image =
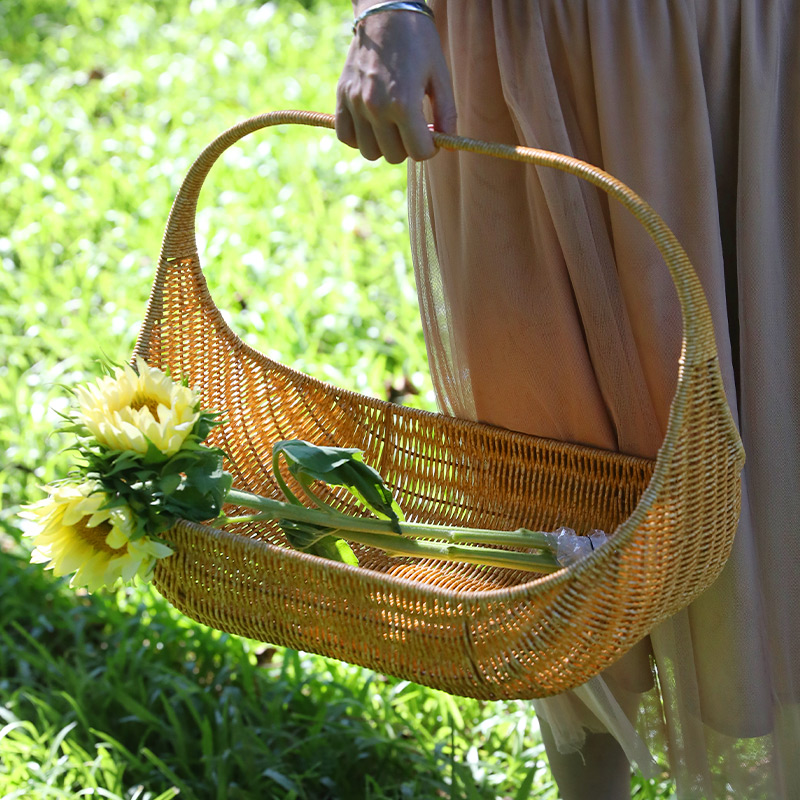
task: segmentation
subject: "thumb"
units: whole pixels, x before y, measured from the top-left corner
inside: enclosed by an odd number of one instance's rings
[[[443,62],[438,68],[433,70],[428,93],[432,101],[434,129],[440,132],[452,134],[456,132],[457,113],[450,75],[446,66]]]

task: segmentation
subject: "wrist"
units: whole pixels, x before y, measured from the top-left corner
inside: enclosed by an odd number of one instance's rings
[[[369,8],[382,4],[386,0],[352,0],[352,5],[354,16],[358,16]]]
[[[383,0],[379,2],[369,2],[355,16],[353,27],[353,34],[356,34],[358,29],[369,17],[400,12],[413,12],[412,16],[420,15],[428,17],[429,21],[435,21],[433,12],[424,0]]]

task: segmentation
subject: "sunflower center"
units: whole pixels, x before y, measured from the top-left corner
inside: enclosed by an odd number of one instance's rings
[[[146,397],[136,396],[131,403],[132,409],[136,411],[146,407],[150,412],[152,416],[155,420],[160,422],[158,411],[158,401],[151,397]]]
[[[77,535],[91,547],[97,551],[118,555],[127,552],[127,545],[121,548],[116,549],[111,547],[106,543],[106,539],[113,527],[107,522],[102,522],[98,525],[90,528],[83,519],[73,526]]]

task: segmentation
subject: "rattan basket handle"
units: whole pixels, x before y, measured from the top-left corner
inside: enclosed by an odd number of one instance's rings
[[[555,169],[580,177],[600,188],[627,208],[641,224],[653,240],[662,254],[675,284],[683,316],[683,345],[682,362],[685,366],[716,356],[716,350],[711,317],[701,284],[685,252],[665,222],[642,198],[621,182],[599,168],[569,156],[542,150],[480,141],[459,136],[434,133],[434,141],[439,147],[449,150],[462,150]],[[335,127],[333,115],[303,111],[275,111],[247,119],[227,130],[207,146],[191,167],[177,195],[170,213],[162,245],[161,266],[165,268],[174,263],[196,258],[195,217],[198,198],[204,180],[213,165],[224,151],[245,136],[263,128],[284,124],[297,124],[331,129]]]

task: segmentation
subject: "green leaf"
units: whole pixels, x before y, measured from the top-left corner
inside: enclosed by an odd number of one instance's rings
[[[141,465],[141,455],[132,451],[125,451],[111,462],[109,467],[103,470],[104,475],[108,477],[112,476],[130,469],[135,469]]]
[[[530,796],[531,791],[534,779],[537,773],[537,766],[533,766],[528,772],[526,776],[515,795],[514,800],[527,800]]]
[[[274,444],[273,453],[284,455],[291,473],[298,479],[306,478],[323,482],[330,486],[343,486],[379,517],[391,520],[396,531],[400,532],[399,521],[403,519],[402,512],[380,474],[364,462],[362,451],[352,448],[337,448],[317,445],[301,440],[286,440]]]
[[[344,465],[356,454],[361,454],[358,449],[338,448],[320,446],[301,440],[285,440],[274,444],[273,453],[282,453],[286,459],[292,474],[302,471],[311,478],[336,485],[329,478],[335,478],[337,469]]]
[[[160,451],[157,446],[148,439],[147,441],[148,445],[147,451],[142,458],[142,462],[147,465],[154,464],[164,463],[169,457]]]
[[[296,549],[305,551],[321,538],[328,534],[326,530],[322,529],[317,526],[309,525],[290,520],[279,520],[279,525],[285,534],[290,545]]]
[[[79,450],[87,461],[86,476],[99,480],[110,497],[108,507],[130,506],[136,518],[134,540],[144,535],[159,535],[172,527],[178,518],[199,522],[216,519],[220,514],[233,478],[223,470],[223,450],[191,443],[171,457],[166,457],[151,445],[146,455],[130,451],[112,452],[87,439]]]
[[[388,519],[393,523],[396,531],[400,532],[399,521],[403,519],[402,512],[395,500],[391,491],[386,485],[379,473],[362,461],[360,452],[357,457],[341,468],[343,484],[366,505],[375,512],[377,516]]]
[[[323,527],[291,520],[280,520],[279,524],[284,532],[291,546],[304,552],[333,560],[358,566],[358,559],[347,541],[332,535],[329,529]]]
[[[179,474],[170,474],[162,477],[159,483],[159,489],[161,493],[170,494],[176,491],[181,484],[182,480],[182,476]]]
[[[343,539],[334,539],[334,545],[339,556],[339,560],[350,565],[355,566],[359,565],[358,559],[348,542]]]
[[[223,420],[219,412],[214,412],[201,410],[200,415],[192,431],[192,437],[199,442],[205,441],[209,434],[213,428],[223,424]]]
[[[198,456],[183,469],[189,482],[204,492],[211,492],[222,483],[226,483],[224,491],[225,495],[230,485],[230,476],[224,471],[221,451],[207,450],[198,452]]]
[[[354,566],[358,566],[358,560],[349,544],[343,539],[337,539],[331,535],[319,540],[306,551],[314,555],[332,560],[350,564]]]

